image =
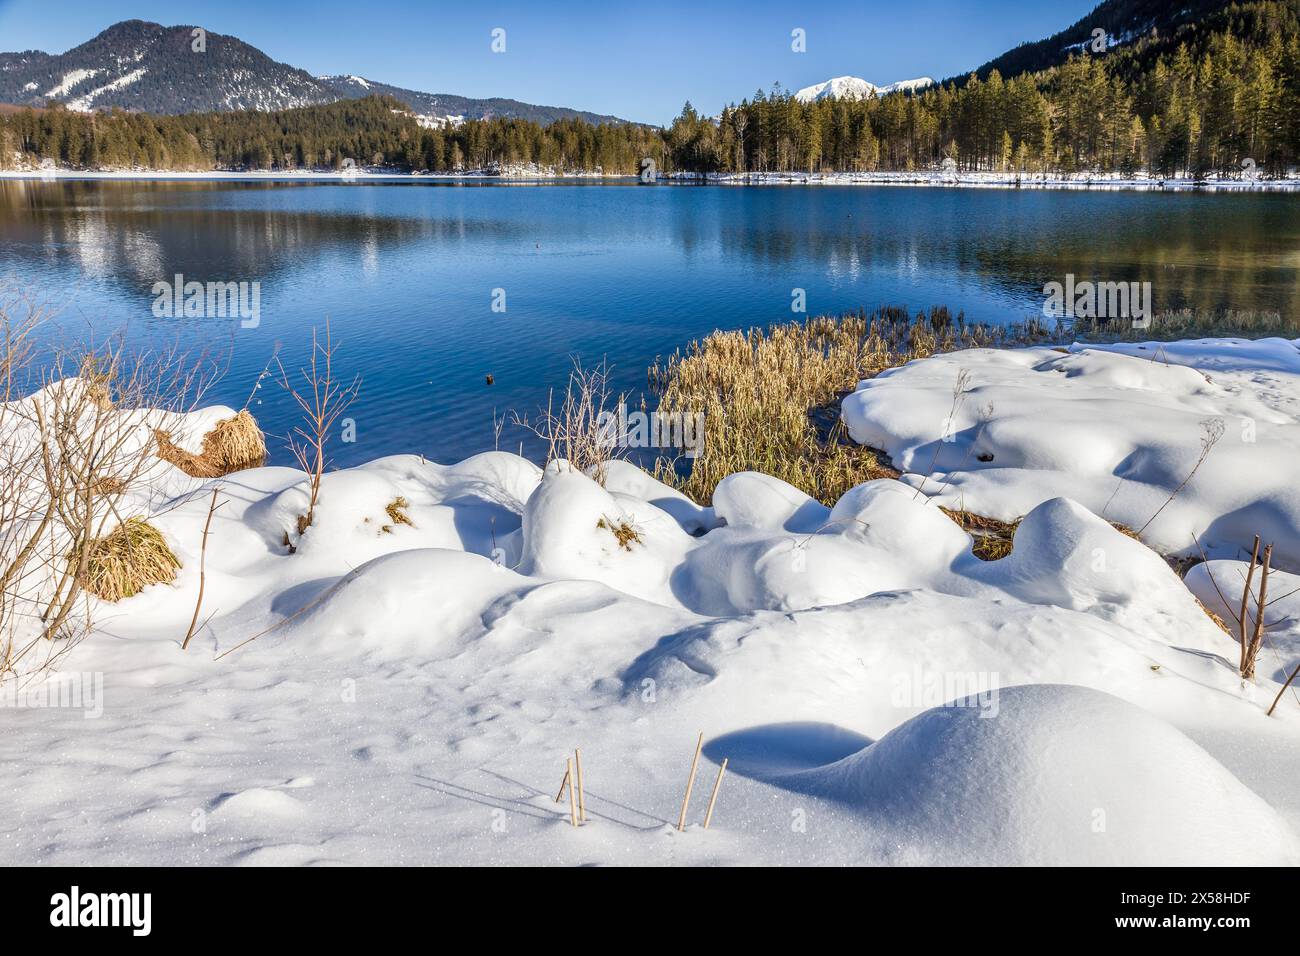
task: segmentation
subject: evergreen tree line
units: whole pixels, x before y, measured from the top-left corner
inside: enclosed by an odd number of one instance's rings
[[[349,158],[359,165],[386,166],[415,171],[446,172],[504,164],[535,163],[560,169],[636,173],[644,156],[661,154],[663,143],[659,130],[632,124],[592,124],[573,118],[544,125],[521,119],[470,120],[454,128],[423,127],[405,105],[390,97],[378,96],[275,112],[246,111],[168,116],[120,111],[93,114],[72,112],[57,105],[41,110],[27,109],[0,116],[0,168],[20,153],[27,162],[46,160],[81,169],[136,168],[175,170],[244,169],[256,170],[337,169]]]
[[[725,172],[906,170],[937,167],[950,158],[960,170],[1047,172],[1093,171],[1165,175],[1240,174],[1252,160],[1257,170],[1278,173],[1300,162],[1300,32],[1292,4],[1254,4],[1227,29],[1188,37],[1157,57],[1160,39],[1154,36],[1108,53],[1071,55],[1063,64],[1006,80],[994,69],[985,80],[975,75],[913,94],[899,93],[871,99],[800,102],[777,88],[725,109],[717,122],[699,115],[689,103],[665,133],[671,166],[679,169]]]
[[[912,170],[938,167],[949,159],[961,170],[1048,172],[1100,171],[1171,176],[1242,173],[1243,163],[1273,174],[1300,165],[1300,0],[1266,0],[1231,6],[1168,37],[1151,34],[1096,56],[1085,51],[1053,66],[1005,79],[996,69],[921,91],[867,99],[800,102],[778,88],[726,108],[718,119],[699,115],[689,103],[667,130],[632,124],[564,119],[545,125],[522,119],[471,120],[453,128],[423,126],[404,104],[387,95],[274,112],[247,111],[166,116],[119,111],[94,114],[73,113],[59,106],[0,114],[0,169],[20,154],[26,162],[46,160],[77,168],[224,169],[277,170],[339,168],[344,162],[441,173],[529,162],[564,170],[632,174],[650,157],[664,171],[743,172]]]

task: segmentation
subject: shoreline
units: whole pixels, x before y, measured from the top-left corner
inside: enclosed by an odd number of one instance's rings
[[[0,170],[0,180],[35,181],[82,180],[163,181],[173,180],[258,181],[382,182],[387,181],[489,181],[522,182],[559,180],[575,180],[636,179],[634,175],[608,175],[601,173],[545,173],[517,172],[509,174],[478,172],[455,174],[362,171],[349,173],[313,170],[263,171],[214,170],[196,171],[148,170],[86,170],[55,169],[51,170]]]
[[[1234,180],[1179,178],[1153,179],[1142,177],[1127,178],[1099,175],[1058,176],[1042,174],[1024,176],[1002,173],[873,172],[865,173],[762,173],[728,174],[671,173],[659,176],[655,185],[776,186],[884,186],[950,188],[1105,190],[1175,192],[1196,191],[1237,193],[1300,192],[1300,177],[1290,176],[1282,179]],[[44,170],[0,170],[0,180],[52,182],[57,181],[226,181],[379,183],[415,181],[453,182],[547,183],[571,180],[593,183],[638,181],[636,174],[569,173],[516,170],[502,173],[470,172],[455,174],[364,170],[348,173],[312,170],[268,171],[211,170],[201,171],[142,170]]]
[[[935,171],[878,171],[854,173],[679,173],[669,174],[667,178],[688,183],[731,186],[795,185],[802,186],[893,186],[967,188],[999,188],[1165,191],[1291,192],[1300,190],[1300,177],[1290,176],[1279,179],[1200,179],[1188,177],[1170,177],[1158,179],[1143,176],[1127,177],[1110,174],[1081,174],[1059,175],[1040,173],[1026,174],[982,172],[950,173]]]

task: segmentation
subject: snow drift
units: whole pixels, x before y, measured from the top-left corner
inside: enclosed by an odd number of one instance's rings
[[[1206,752],[1174,728],[1134,706],[1098,691],[1063,685],[1025,685],[1001,690],[995,717],[968,701],[955,701],[912,718],[869,747],[826,767],[789,776],[784,783],[846,804],[874,821],[883,846],[893,848],[899,862],[951,865],[1091,865],[1124,866],[1179,865],[1222,866],[1296,864],[1297,840],[1269,807]]]

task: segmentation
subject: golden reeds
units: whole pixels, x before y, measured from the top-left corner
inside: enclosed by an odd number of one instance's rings
[[[1022,344],[1047,338],[1048,330],[1037,325],[1001,327],[969,324],[940,307],[911,319],[906,310],[885,308],[869,315],[863,312],[837,317],[822,316],[745,332],[716,332],[650,368],[649,388],[660,396],[660,413],[704,414],[704,439],[701,454],[690,462],[689,473],[680,474],[677,462],[659,460],[656,476],[700,502],[708,504],[717,481],[737,471],[754,470],[782,479],[828,505],[853,486],[875,478],[899,476],[880,452],[852,443],[839,414],[839,401],[862,380],[909,361],[942,351]]]

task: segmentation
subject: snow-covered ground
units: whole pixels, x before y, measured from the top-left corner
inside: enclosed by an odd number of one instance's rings
[[[1275,545],[1275,565],[1300,573],[1300,486],[1295,479],[1300,457],[1300,340],[1270,339],[1222,339],[1101,345],[1074,344],[1070,349],[970,350],[914,362],[864,382],[844,402],[844,417],[854,440],[887,451],[909,481],[941,504],[1008,521],[1049,499],[1065,495],[1102,516],[1142,531],[1143,539],[1166,554],[1242,558],[1256,533]]]
[[[1266,653],[1255,684],[1236,676],[1237,644],[1213,623],[1163,557],[1094,514],[1126,476],[1108,518],[1136,519],[1199,453],[1201,418],[1253,414],[1259,439],[1252,453],[1222,440],[1162,519],[1163,536],[1197,524],[1224,558],[1238,529],[1274,534],[1279,553],[1296,554],[1295,432],[1300,411],[1296,342],[1166,345],[1167,364],[1110,350],[971,352],[917,362],[865,385],[846,405],[855,432],[924,474],[946,423],[956,369],[972,370],[943,476],[867,482],[826,508],[779,481],[749,472],[726,478],[703,509],[626,463],[612,464],[605,487],[557,462],[544,471],[517,456],[493,451],[447,467],[404,455],[325,475],[316,521],[290,555],[282,544],[306,502],[300,472],[271,466],[201,482],[164,465],[132,497],[133,513],[150,514],[184,564],[177,580],[100,610],[99,630],[63,660],[63,674],[102,674],[102,716],[71,708],[0,708],[6,812],[0,816],[0,863],[559,863],[563,864],[1300,863],[1300,705],[1289,697],[1266,719],[1282,667]],[[1012,554],[993,563],[972,556],[970,537],[936,507],[960,486],[971,510],[1024,507]],[[179,646],[195,607],[201,534],[214,484],[221,500],[209,539],[203,628],[186,653]],[[581,747],[588,822],[574,830],[566,801],[555,803],[568,755]],[[685,833],[675,828],[697,735],[706,742]],[[729,760],[710,830],[700,828],[718,764]],[[966,417],[990,400],[995,406],[977,442]],[[400,496],[411,524],[395,523],[384,508]],[[982,441],[995,453],[991,463],[964,459]],[[192,433],[229,411],[209,409]],[[1239,467],[1216,471],[1220,453]]]
[[[983,188],[1009,188],[1161,190],[1287,191],[1300,189],[1300,178],[1294,171],[1286,178],[1230,178],[1150,177],[1143,175],[1126,177],[1118,173],[1087,172],[1072,174],[929,170],[819,173],[790,172],[709,174],[675,173],[668,178],[692,181],[701,180],[722,185],[881,185]]]

